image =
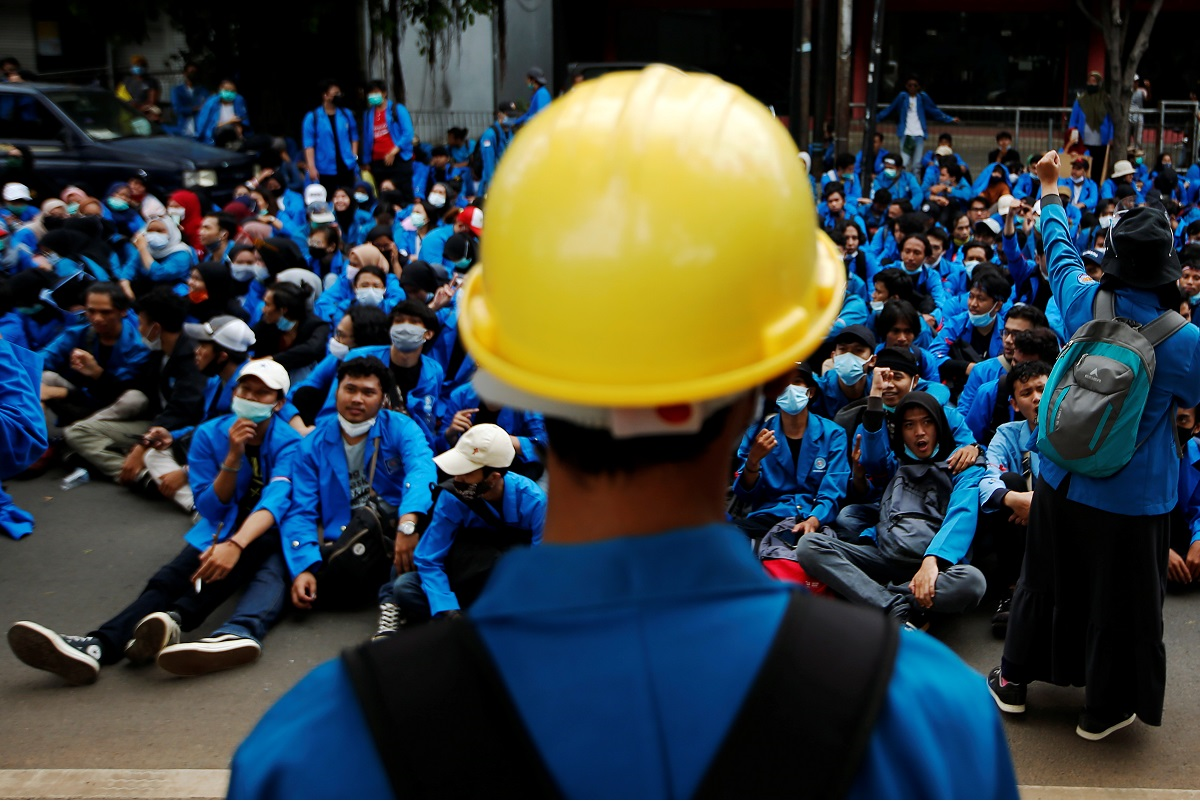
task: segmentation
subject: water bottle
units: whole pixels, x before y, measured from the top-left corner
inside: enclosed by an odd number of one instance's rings
[[[85,468],[80,467],[69,474],[63,479],[60,486],[63,491],[67,491],[86,483],[90,480],[90,475]]]

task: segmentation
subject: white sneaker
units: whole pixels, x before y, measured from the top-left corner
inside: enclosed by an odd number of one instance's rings
[[[402,623],[401,617],[401,610],[397,604],[390,602],[384,602],[379,605],[379,619],[376,632],[371,639],[376,640],[384,639],[397,633]]]
[[[253,639],[230,634],[200,639],[191,643],[182,643],[168,646],[157,654],[157,665],[172,674],[183,676],[194,676],[232,668],[256,661],[261,654],[261,646]]]
[[[144,617],[135,627],[132,639],[126,644],[124,655],[132,663],[138,665],[147,664],[154,661],[160,651],[181,641],[181,632],[180,623],[176,613],[156,612]]]
[[[8,642],[15,656],[27,665],[56,674],[72,684],[81,685],[94,683],[99,675],[102,647],[98,638],[62,635],[31,621],[19,621],[8,630]]]

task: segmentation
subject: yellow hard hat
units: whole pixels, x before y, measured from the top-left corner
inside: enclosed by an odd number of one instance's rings
[[[840,310],[846,274],[839,251],[817,227],[809,180],[789,134],[765,107],[738,88],[715,78],[656,65],[637,72],[615,73],[578,85],[530,121],[507,149],[490,186],[481,262],[469,275],[460,300],[460,330],[468,350],[490,377],[528,396],[587,406],[642,408],[707,400],[743,392],[788,370],[823,340]]]

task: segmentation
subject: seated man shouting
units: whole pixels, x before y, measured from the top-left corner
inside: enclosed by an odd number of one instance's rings
[[[809,577],[821,581],[851,602],[882,608],[909,627],[924,628],[927,610],[955,613],[973,609],[982,598],[987,584],[980,570],[964,563],[974,538],[978,501],[978,485],[985,472],[979,462],[955,475],[947,461],[957,446],[941,405],[928,393],[912,392],[905,396],[895,411],[896,426],[889,440],[884,425],[862,438],[862,459],[868,471],[893,473],[882,494],[879,523],[866,533],[873,542],[853,545],[821,532],[801,539],[796,556]]]
[[[546,495],[534,481],[508,470],[516,454],[510,435],[495,424],[478,424],[465,431],[453,448],[433,459],[440,469],[451,476],[437,496],[429,524],[414,553],[416,572],[407,572],[380,588],[380,619],[376,639],[394,634],[403,619],[409,625],[426,622],[431,618],[456,617],[477,598],[501,553],[515,546],[540,544],[545,520]]]

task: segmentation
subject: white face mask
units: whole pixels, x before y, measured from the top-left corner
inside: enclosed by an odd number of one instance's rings
[[[386,290],[384,288],[363,287],[355,289],[355,296],[358,304],[366,306],[370,306],[377,307],[381,306],[384,300]]]
[[[334,356],[337,360],[343,360],[350,350],[349,346],[339,341],[335,338],[330,338],[328,345],[328,350],[329,354]]]
[[[427,198],[428,202],[436,208],[443,208],[446,204],[446,195],[441,193],[432,193]]]
[[[338,416],[339,424],[344,434],[350,437],[357,437],[366,434],[375,424],[377,418],[373,417],[360,423],[354,423],[349,421],[339,413]]]

